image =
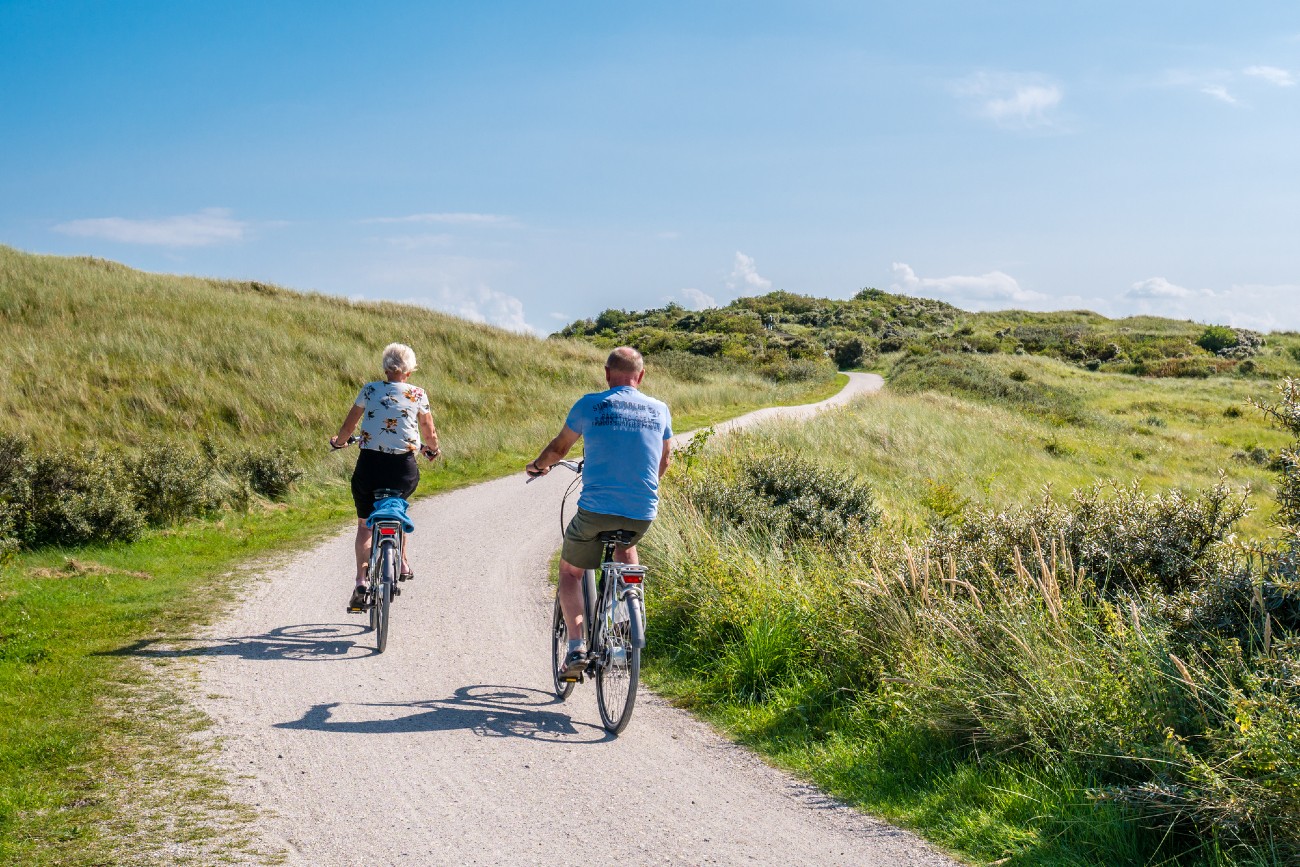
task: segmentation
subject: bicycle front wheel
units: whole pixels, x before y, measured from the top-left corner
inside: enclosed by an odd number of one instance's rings
[[[552,642],[552,667],[554,691],[559,699],[564,700],[571,694],[574,687],[574,681],[561,681],[560,676],[567,653],[568,634],[567,626],[560,603],[557,589],[554,608],[551,642]]]
[[[604,728],[614,734],[622,733],[630,720],[638,689],[640,665],[640,648],[635,646],[629,619],[611,624],[603,622],[602,663],[596,675],[596,689],[599,710]],[[615,604],[622,605],[627,603],[621,601]]]
[[[391,546],[385,546],[380,558],[378,582],[376,583],[372,611],[372,618],[375,624],[376,644],[377,652],[382,653],[386,649],[390,614],[391,592],[398,575],[396,563],[396,553]]]

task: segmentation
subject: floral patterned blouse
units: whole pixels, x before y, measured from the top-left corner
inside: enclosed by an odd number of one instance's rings
[[[418,415],[430,413],[431,409],[426,393],[422,389],[403,382],[375,381],[363,386],[353,404],[364,409],[359,436],[360,447],[392,454],[400,454],[416,451],[421,444],[417,422]]]

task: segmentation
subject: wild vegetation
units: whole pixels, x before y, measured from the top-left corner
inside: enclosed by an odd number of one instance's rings
[[[840,795],[908,825],[979,862],[1052,865],[1177,864],[1291,864],[1300,854],[1300,748],[1296,748],[1300,611],[1294,503],[1298,476],[1293,442],[1300,434],[1298,389],[1227,375],[1194,380],[1137,378],[1043,357],[957,353],[933,356],[893,355],[889,393],[808,425],[784,424],[692,448],[670,478],[665,509],[646,550],[651,562],[652,677],[661,689]]]
[[[845,301],[778,292],[737,299],[725,307],[692,312],[676,304],[638,312],[608,309],[595,318],[578,320],[559,332],[563,336],[587,340],[602,346],[629,343],[648,353],[672,351],[751,363],[774,377],[796,376],[830,360],[842,369],[870,365],[878,356],[904,352],[919,356],[943,353],[1039,355],[1074,362],[1089,369],[1149,376],[1205,377],[1229,373],[1250,376],[1272,376],[1295,363],[1300,347],[1293,335],[1279,336],[1276,346],[1255,331],[1151,317],[1112,320],[1089,311],[969,313],[942,302],[865,289]]]
[[[104,260],[37,256],[0,248],[0,497],[0,731],[0,864],[181,863],[180,845],[195,864],[217,863],[231,835],[216,832],[207,818],[234,815],[176,731],[197,724],[182,701],[145,675],[130,648],[143,639],[173,639],[215,614],[232,595],[232,569],[268,552],[289,550],[347,521],[351,502],[344,484],[354,453],[330,454],[324,446],[363,382],[377,377],[379,351],[393,339],[412,344],[422,365],[413,380],[430,391],[446,459],[426,468],[420,491],[431,492],[516,470],[552,436],[576,395],[601,388],[601,351],[586,344],[516,335],[419,308],[299,293],[265,284],[146,274]],[[646,390],[671,402],[682,429],[771,403],[802,401],[834,389],[833,378],[780,384],[733,364],[672,365],[651,364]]]

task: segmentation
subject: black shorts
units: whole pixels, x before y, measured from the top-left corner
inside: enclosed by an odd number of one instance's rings
[[[361,449],[351,481],[351,490],[359,519],[369,518],[373,510],[375,490],[387,488],[401,491],[403,497],[408,499],[419,483],[419,471],[415,453],[391,454],[371,449]]]

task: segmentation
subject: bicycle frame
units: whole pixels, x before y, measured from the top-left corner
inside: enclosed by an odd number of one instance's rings
[[[644,631],[644,599],[641,586],[644,576],[648,570],[643,566],[618,562],[615,558],[615,544],[611,542],[605,544],[596,591],[596,601],[592,609],[591,622],[584,625],[588,646],[599,660],[604,647],[605,630],[613,626],[616,605],[621,602],[629,606],[637,605],[639,616],[629,616],[631,635],[635,647],[642,649],[646,646]],[[584,595],[587,585],[584,581]]]

